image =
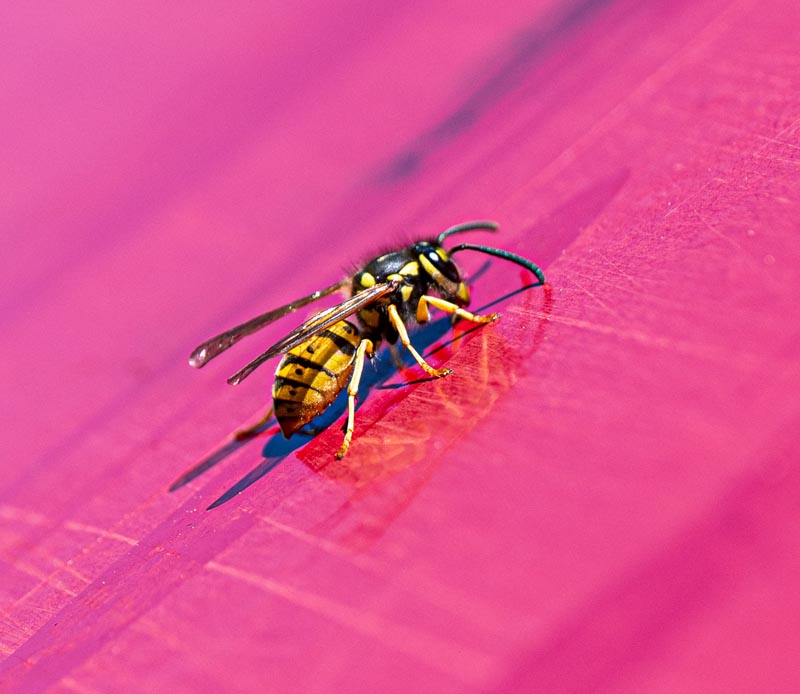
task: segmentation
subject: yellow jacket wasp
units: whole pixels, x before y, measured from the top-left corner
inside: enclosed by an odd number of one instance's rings
[[[481,252],[513,262],[531,271],[538,279],[537,286],[545,283],[544,274],[535,263],[502,249],[463,243],[446,250],[442,243],[450,236],[474,230],[497,231],[497,224],[486,221],[473,221],[450,227],[433,239],[420,241],[376,257],[349,278],[252,319],[202,343],[190,354],[189,365],[199,368],[249,334],[302,307],[349,286],[352,297],[335,306],[318,312],[228,379],[228,384],[237,385],[263,363],[279,355],[284,355],[278,366],[272,391],[274,413],[283,434],[287,438],[328,408],[347,385],[348,411],[344,440],[336,455],[340,459],[347,453],[354,430],[355,403],[365,358],[372,358],[383,339],[393,345],[399,340],[425,372],[436,379],[453,373],[449,368],[437,369],[429,365],[411,344],[406,327],[408,323],[427,323],[430,305],[448,314],[477,323],[489,323],[498,319],[499,314],[478,315],[464,309],[470,302],[470,293],[452,256],[464,250]],[[269,413],[262,421],[239,435],[250,435],[267,421]],[[359,326],[346,319],[355,315]],[[428,294],[432,288],[439,296]]]

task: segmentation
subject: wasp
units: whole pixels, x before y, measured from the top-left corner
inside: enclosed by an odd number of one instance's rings
[[[394,347],[398,340],[425,372],[435,379],[451,375],[451,368],[433,368],[414,347],[409,338],[407,325],[428,323],[430,306],[451,315],[454,321],[459,318],[478,324],[490,323],[500,318],[498,313],[479,315],[466,310],[471,296],[461,271],[451,257],[466,250],[488,254],[517,264],[531,271],[538,280],[536,287],[545,283],[543,271],[530,260],[504,250],[463,242],[446,250],[444,243],[448,237],[475,230],[497,231],[497,224],[489,221],[472,221],[450,227],[434,238],[417,241],[403,248],[385,253],[369,261],[351,277],[251,319],[200,344],[190,355],[189,365],[199,368],[246,336],[307,305],[341,290],[349,290],[350,297],[337,305],[316,313],[228,379],[228,384],[237,385],[262,364],[279,355],[283,355],[278,365],[272,390],[273,407],[259,423],[236,435],[242,438],[253,434],[265,424],[273,411],[283,434],[287,439],[329,407],[346,386],[348,397],[347,417],[343,442],[335,456],[340,459],[346,455],[352,439],[355,425],[355,404],[365,361],[372,358],[384,340]]]

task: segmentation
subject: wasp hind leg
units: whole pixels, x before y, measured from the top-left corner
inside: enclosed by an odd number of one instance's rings
[[[419,323],[426,323],[429,319],[429,315],[428,304],[429,304],[448,314],[476,323],[490,323],[499,319],[500,314],[494,313],[483,315],[475,314],[460,307],[453,303],[437,297],[427,295],[423,295],[420,299],[417,306],[417,319]]]
[[[349,448],[352,438],[354,430],[355,414],[355,403],[361,379],[365,357],[371,357],[374,352],[374,347],[372,341],[366,338],[361,340],[356,350],[353,372],[349,382],[347,390],[348,396],[348,413],[346,426],[344,440],[336,455],[336,459],[342,459],[346,454]]]
[[[388,314],[391,322],[398,334],[402,345],[407,348],[419,365],[427,373],[432,377],[439,378],[447,376],[451,374],[452,370],[448,368],[436,369],[428,364],[412,345],[410,341],[406,327],[399,315],[396,305],[390,304],[388,308]]]
[[[254,424],[252,426],[236,431],[233,436],[235,440],[240,441],[248,440],[259,435],[264,427],[273,415],[274,408],[270,407],[266,414]]]

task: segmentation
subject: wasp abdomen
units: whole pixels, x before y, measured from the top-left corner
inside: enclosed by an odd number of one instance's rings
[[[346,385],[352,372],[356,349],[361,339],[357,327],[344,319],[287,352],[279,364],[273,388],[273,399],[274,411],[283,435],[287,438],[327,408]]]

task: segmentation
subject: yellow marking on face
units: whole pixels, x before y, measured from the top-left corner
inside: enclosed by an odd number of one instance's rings
[[[403,276],[398,273],[393,273],[387,276],[388,281],[389,280],[397,282],[402,282],[404,278],[403,277]]]
[[[442,248],[436,248],[436,252],[439,256],[445,262],[449,260],[449,256],[446,251]]]
[[[409,301],[411,297],[413,291],[413,287],[409,285],[403,285],[400,289],[402,300],[405,302]]]
[[[368,272],[363,272],[360,278],[360,283],[362,287],[367,288],[374,286],[376,282],[375,278],[372,274]]]
[[[417,261],[411,261],[404,266],[400,269],[399,274],[403,276],[417,276],[419,273],[419,265]]]
[[[420,263],[426,272],[437,281],[444,278],[439,271],[424,254],[420,254],[418,257]]]

